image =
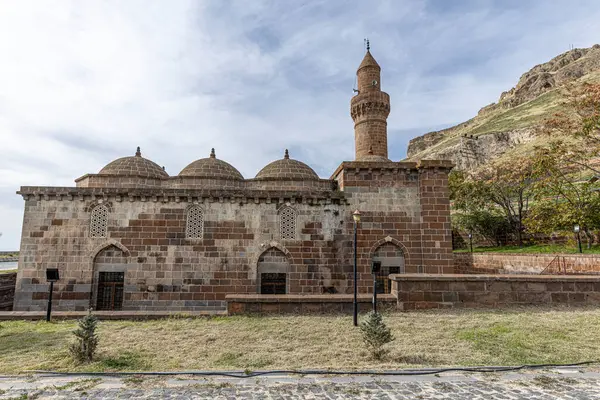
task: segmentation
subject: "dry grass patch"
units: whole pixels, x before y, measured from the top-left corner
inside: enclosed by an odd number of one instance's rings
[[[207,319],[173,319],[154,321],[102,321],[99,325],[100,342],[96,361],[90,364],[76,365],[69,356],[67,346],[76,323],[72,321],[47,324],[43,322],[1,322],[0,327],[0,373],[14,373],[35,369],[90,371],[125,371],[215,369],[255,370],[259,369],[358,368],[403,368],[411,366],[472,365],[500,365],[530,363],[568,363],[600,358],[600,311],[591,309],[559,310],[525,309],[508,311],[444,311],[385,314],[385,321],[397,339],[389,345],[390,355],[380,363],[372,360],[362,343],[359,330],[353,327],[350,316],[321,316],[223,317]]]

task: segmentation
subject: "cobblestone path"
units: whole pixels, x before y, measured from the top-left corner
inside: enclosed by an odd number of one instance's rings
[[[34,377],[24,378],[8,377],[0,378],[0,399],[122,399],[126,398],[143,399],[362,399],[555,399],[600,399],[600,373],[576,371],[564,374],[550,372],[496,375],[473,374],[468,375],[413,377],[323,377],[311,378],[286,376],[244,380],[235,379],[158,378],[136,377],[123,378],[109,377],[98,378],[90,377]]]

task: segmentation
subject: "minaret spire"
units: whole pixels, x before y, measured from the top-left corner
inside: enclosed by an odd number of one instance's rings
[[[351,99],[351,115],[355,124],[355,160],[388,161],[387,134],[387,120],[390,110],[390,100],[389,95],[381,90],[381,68],[370,52],[370,41],[365,38],[366,52],[357,72],[358,94]]]

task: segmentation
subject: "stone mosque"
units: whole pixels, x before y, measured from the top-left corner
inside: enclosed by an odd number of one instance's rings
[[[226,309],[226,295],[332,295],[353,293],[354,228],[353,211],[358,210],[362,216],[356,225],[357,237],[358,288],[360,293],[371,293],[376,278],[378,293],[390,293],[389,273],[453,273],[448,185],[449,161],[396,162],[388,159],[386,120],[390,112],[390,96],[381,90],[381,69],[368,48],[357,72],[358,89],[350,104],[350,113],[354,122],[355,160],[342,162],[328,179],[320,178],[312,168],[282,150],[283,157],[268,164],[253,178],[246,178],[231,164],[218,158],[213,148],[208,157],[191,162],[177,176],[170,176],[156,163],[144,157],[139,147],[134,155],[113,160],[97,173],[76,178],[74,187],[26,186],[17,191],[25,202],[14,311],[45,311],[48,297],[47,268],[58,268],[60,278],[54,286],[54,310],[75,310],[197,311]],[[382,268],[378,275],[371,275],[371,264],[378,260]]]

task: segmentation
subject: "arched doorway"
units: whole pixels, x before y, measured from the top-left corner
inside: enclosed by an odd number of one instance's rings
[[[271,247],[259,256],[257,267],[257,273],[258,293],[263,294],[287,294],[289,291],[289,278],[290,264],[287,255],[275,247]]]
[[[110,245],[98,252],[94,259],[93,278],[94,284],[92,296],[92,307],[96,310],[103,310],[110,311],[123,309],[125,272],[127,267],[127,254],[114,245]]]
[[[380,272],[376,275],[377,283],[377,293],[391,293],[391,283],[388,277],[391,274],[399,274],[405,272],[405,257],[402,248],[391,242],[386,242],[377,248],[373,253],[372,262],[379,262],[381,266]]]

